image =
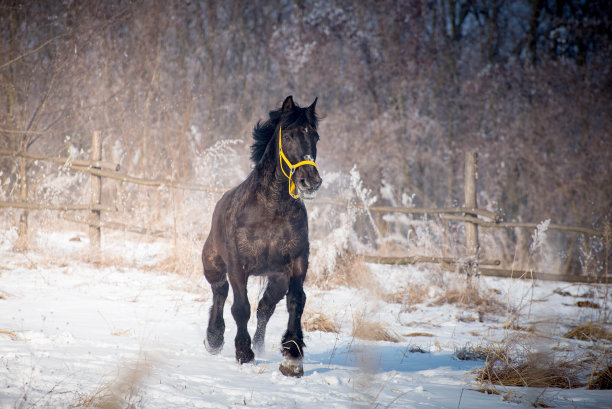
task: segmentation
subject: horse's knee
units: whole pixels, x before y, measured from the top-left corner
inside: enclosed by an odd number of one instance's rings
[[[242,323],[246,324],[250,317],[250,306],[248,302],[240,302],[234,299],[231,309],[232,315],[239,326]]]
[[[290,289],[287,295],[287,309],[290,313],[294,312],[300,315],[302,314],[306,301],[306,295],[302,287]]]
[[[226,280],[217,282],[211,284],[212,292],[213,290],[213,295],[217,295],[223,297],[224,299],[227,298],[229,290],[229,286],[228,282]]]

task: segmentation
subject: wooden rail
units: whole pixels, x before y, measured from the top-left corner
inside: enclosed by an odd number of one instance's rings
[[[101,212],[113,212],[117,210],[101,204],[102,180],[106,178],[139,185],[216,193],[223,193],[228,189],[194,184],[189,184],[166,179],[146,179],[119,172],[120,165],[103,161],[101,154],[101,134],[95,131],[92,137],[92,154],[90,160],[46,156],[25,152],[8,151],[0,149],[0,156],[5,156],[19,158],[20,201],[0,201],[0,208],[24,209],[20,224],[20,235],[27,227],[27,216],[29,211],[35,210],[74,211],[89,211],[88,220],[77,219],[63,216],[68,220],[89,225],[92,250],[99,251],[102,228],[116,229],[161,237],[168,237],[168,232],[138,227],[112,222],[101,222]],[[477,207],[476,196],[477,161],[475,153],[467,152],[465,158],[465,206],[444,208],[414,208],[383,206],[366,206],[362,204],[336,200],[315,200],[311,203],[318,205],[331,205],[362,209],[369,212],[410,214],[439,215],[441,219],[466,223],[466,257],[458,258],[423,256],[397,257],[386,257],[371,255],[363,256],[365,262],[392,264],[435,263],[477,269],[480,274],[497,276],[563,280],[571,278],[575,282],[594,282],[590,277],[574,276],[565,277],[561,275],[502,269],[493,267],[501,265],[499,260],[478,260],[479,247],[478,228],[536,228],[538,223],[502,221],[500,215]],[[66,204],[60,205],[31,203],[27,201],[27,189],[26,160],[47,161],[61,164],[64,168],[91,174],[92,195],[89,204]],[[605,236],[604,232],[582,227],[549,224],[547,229],[585,234],[591,236]]]
[[[102,161],[100,160],[92,161],[94,160],[84,160],[68,158],[54,157],[49,157],[42,155],[35,154],[27,152],[11,151],[0,149],[0,156],[16,157],[20,157],[32,160],[38,160],[58,163],[64,165],[68,168],[72,168],[72,166],[79,167],[91,167],[103,169],[107,169],[117,171],[120,169],[120,165]]]

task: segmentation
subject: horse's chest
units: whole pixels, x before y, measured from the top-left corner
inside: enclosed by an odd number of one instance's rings
[[[266,224],[258,224],[246,225],[237,229],[236,233],[238,252],[238,256],[244,268],[254,274],[264,273],[269,270],[280,269],[290,263],[292,259],[303,253],[308,246],[307,233],[304,229],[297,228],[288,223],[274,222]]]

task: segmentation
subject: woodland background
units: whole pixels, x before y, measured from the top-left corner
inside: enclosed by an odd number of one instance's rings
[[[609,231],[612,214],[612,4],[608,1],[557,0],[269,1],[0,1],[0,149],[21,150],[53,156],[89,158],[92,131],[102,131],[104,160],[120,163],[122,171],[137,176],[229,187],[250,171],[247,161],[252,127],[291,93],[300,105],[308,105],[318,95],[317,110],[322,115],[318,161],[331,181],[348,174],[372,204],[413,206],[457,206],[463,203],[463,152],[470,150],[479,153],[478,206],[501,213],[505,220],[561,223]],[[115,206],[123,218],[153,226],[167,222],[168,209],[172,209],[169,223],[191,234],[191,241],[202,240],[216,197],[204,199],[191,193],[145,189],[113,183],[105,185],[103,202]],[[573,273],[603,273],[610,259],[608,240],[569,234],[549,236],[550,256],[541,267]],[[87,177],[38,161],[29,161],[28,201],[76,202],[88,188]],[[369,226],[355,217],[344,220],[365,243],[394,250],[381,236],[414,240],[415,222],[383,216]],[[485,238],[486,249],[507,260],[515,259],[517,246],[527,246],[531,232],[511,230]],[[21,187],[18,158],[0,157],[0,200],[18,200]],[[462,224],[440,224],[446,242],[434,234],[428,245],[452,252]],[[323,196],[342,197],[350,188],[329,184]],[[21,212],[5,211],[2,222],[13,226]],[[46,224],[51,216],[41,211],[31,223]],[[346,236],[335,245],[347,249]],[[323,212],[328,225],[335,215]]]

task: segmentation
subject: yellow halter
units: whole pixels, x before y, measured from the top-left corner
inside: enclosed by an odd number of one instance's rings
[[[296,185],[292,180],[292,176],[297,168],[304,165],[311,165],[317,168],[317,167],[314,161],[307,160],[299,162],[294,165],[290,162],[283,152],[282,147],[282,127],[279,127],[279,148],[280,166],[283,173],[288,179],[289,183],[289,194],[295,199],[299,198],[299,195],[295,194]],[[290,169],[289,175],[288,176],[283,167],[283,160]]]

